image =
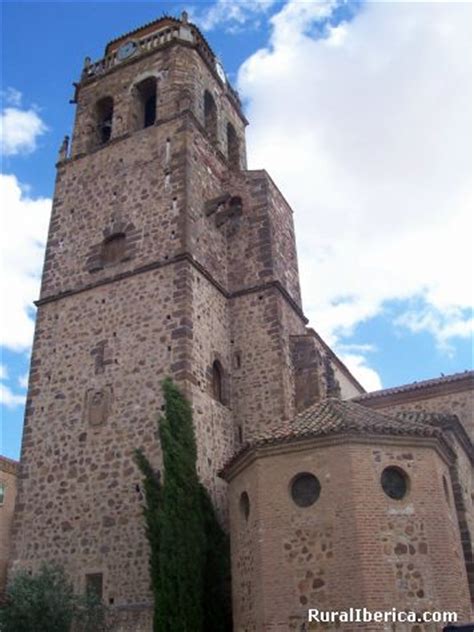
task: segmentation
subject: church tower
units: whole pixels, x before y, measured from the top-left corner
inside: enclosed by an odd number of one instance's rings
[[[12,567],[35,570],[44,559],[62,564],[78,590],[92,587],[115,612],[127,630],[146,630],[152,606],[148,579],[148,553],[142,514],[141,476],[133,460],[134,449],[141,447],[158,470],[162,464],[156,424],[162,407],[161,382],[167,375],[177,382],[192,403],[198,450],[199,475],[208,488],[224,524],[227,519],[227,483],[217,475],[235,451],[255,433],[278,420],[287,420],[325,395],[350,397],[364,390],[312,329],[307,329],[301,305],[292,211],[266,172],[246,170],[245,120],[239,99],[201,32],[183,16],[180,20],[165,16],[107,44],[103,60],[94,63],[87,58],[75,93],[76,115],[72,140],[61,147],[36,326],[22,448]]]

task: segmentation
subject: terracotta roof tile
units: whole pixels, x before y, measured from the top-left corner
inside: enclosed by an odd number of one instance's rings
[[[394,394],[417,390],[425,389],[434,386],[454,383],[463,380],[469,379],[474,381],[474,371],[467,371],[466,371],[436,378],[412,383],[363,394],[355,397],[350,401],[358,402],[362,402],[367,400]]]
[[[222,474],[245,453],[254,448],[312,438],[318,438],[341,434],[348,434],[356,436],[369,435],[434,437],[440,439],[452,451],[446,443],[442,430],[433,423],[428,423],[420,419],[392,416],[371,409],[351,401],[346,401],[334,398],[330,398],[311,406],[291,420],[274,424],[254,434],[241,448],[222,470]]]
[[[418,421],[407,421],[376,411],[367,408],[359,404],[334,398],[330,398],[311,406],[291,420],[265,429],[252,438],[252,443],[272,441],[276,439],[309,436],[323,436],[335,433],[350,432],[384,434],[401,434],[405,435],[414,434],[427,436],[436,434],[434,427]]]
[[[417,422],[429,425],[444,430],[451,430],[457,437],[459,441],[472,461],[474,461],[474,447],[470,438],[463,425],[460,421],[457,415],[453,414],[440,413],[420,411],[403,411],[393,412],[394,416],[406,422]]]

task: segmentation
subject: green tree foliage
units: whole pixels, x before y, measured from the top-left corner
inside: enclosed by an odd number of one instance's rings
[[[77,631],[97,632],[105,630],[104,613],[100,604],[88,597],[75,595],[72,586],[61,567],[57,565],[44,563],[36,574],[31,575],[25,571],[18,572],[13,578],[7,590],[5,606],[0,610],[0,632],[69,632],[73,623]]]
[[[30,632],[34,630],[38,632],[67,632],[72,624],[74,609],[74,595],[72,587],[67,580],[63,571],[60,567],[44,564],[36,575],[30,575],[24,571],[17,573],[14,577],[7,591],[7,603],[1,614],[1,632]]]
[[[144,492],[146,500],[146,504],[143,509],[145,520],[147,538],[150,546],[150,562],[149,560],[151,587],[155,604],[158,603],[158,597],[160,590],[160,530],[159,523],[160,517],[159,512],[161,493],[161,478],[160,473],[155,471],[141,450],[137,450],[135,454],[135,460],[144,477],[143,482]],[[154,613],[154,629],[157,630],[159,625],[156,607]]]
[[[204,627],[205,632],[226,632],[232,630],[231,596],[230,547],[229,538],[220,525],[216,517],[213,505],[206,489],[201,484],[201,506],[203,511],[204,527],[206,542],[203,594]]]
[[[228,541],[217,521],[210,499],[199,481],[196,469],[197,455],[191,408],[188,402],[171,380],[167,379],[163,383],[165,402],[165,414],[159,419],[159,432],[163,455],[164,479],[162,484],[142,451],[136,452],[136,461],[144,476],[144,487],[146,502],[144,512],[147,534],[151,549],[150,566],[151,583],[155,602],[154,625],[155,632],[224,632],[231,629],[229,599],[229,566]]]

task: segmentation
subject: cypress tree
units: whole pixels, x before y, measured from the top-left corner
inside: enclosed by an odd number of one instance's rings
[[[199,481],[196,468],[197,454],[191,407],[186,399],[169,378],[162,384],[165,401],[165,411],[159,422],[159,433],[163,455],[164,477],[162,483],[142,451],[136,450],[135,460],[144,476],[146,534],[150,545],[150,574],[155,607],[154,614],[154,632],[229,632],[232,628],[230,602],[230,563],[228,538],[219,525],[208,493]]]
[[[228,632],[232,630],[231,593],[230,550],[229,538],[220,525],[216,517],[213,505],[206,489],[201,484],[201,503],[203,511],[203,524],[206,540],[205,560],[203,586],[204,592],[203,596],[204,628],[207,632]]]
[[[141,450],[136,450],[135,455],[135,460],[144,477],[143,482],[143,487],[146,503],[143,510],[146,528],[146,534],[150,547],[150,557],[149,564],[151,588],[155,604],[160,590],[160,574],[159,561],[160,541],[159,512],[161,492],[161,480],[160,473],[154,471],[150,463]],[[157,623],[157,612],[155,608],[154,613],[154,630],[158,630]]]
[[[163,454],[164,476],[159,514],[160,542],[159,558],[160,566],[160,588],[155,605],[158,616],[158,631],[163,632],[170,632],[178,630],[185,632],[200,632],[202,628],[203,613],[202,608],[204,553],[205,544],[201,506],[200,486],[196,470],[197,453],[190,405],[170,379],[163,381],[163,388],[165,399],[165,414],[160,421],[159,432]]]

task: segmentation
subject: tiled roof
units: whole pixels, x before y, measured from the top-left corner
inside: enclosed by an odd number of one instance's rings
[[[430,387],[458,382],[464,380],[473,380],[473,387],[474,385],[474,371],[467,371],[466,371],[436,378],[390,388],[359,395],[353,398],[352,401],[357,402],[362,402],[367,400],[394,394],[402,393],[419,390],[426,389]]]
[[[252,443],[272,441],[276,439],[312,436],[323,436],[336,433],[349,432],[377,434],[398,434],[407,435],[414,434],[428,436],[436,434],[435,428],[418,421],[407,421],[376,411],[367,408],[359,404],[335,398],[331,398],[312,405],[291,420],[272,428],[266,429],[259,435],[255,436]]]
[[[160,18],[146,23],[111,40],[106,44],[105,50],[108,51],[111,46],[117,42],[125,38],[129,38],[135,35],[141,31],[152,26],[158,27],[161,22],[170,22],[176,25],[183,23],[183,14],[181,15],[181,19],[175,17],[164,13]],[[197,33],[212,54],[213,56],[214,54],[211,47],[199,28],[193,22],[188,22],[188,25],[195,29]]]
[[[400,411],[392,413],[398,418],[410,422],[417,422],[430,425],[445,430],[451,430],[456,434],[458,439],[473,462],[474,460],[474,447],[471,440],[464,427],[457,415],[453,414],[438,413],[421,411]]]
[[[156,19],[142,25],[121,35],[116,37],[108,42],[106,48],[125,37],[129,37],[151,26],[157,25],[157,27],[160,22],[169,21],[179,25],[180,20],[175,17],[170,15],[165,14],[160,17]]]
[[[19,465],[19,462],[15,460],[9,458],[2,455],[0,455],[0,471],[13,473],[14,474],[16,473]]]
[[[270,426],[255,434],[251,438],[224,467],[222,475],[245,453],[254,448],[275,444],[286,443],[306,439],[333,436],[341,434],[358,436],[365,435],[406,436],[431,437],[440,439],[451,453],[451,448],[446,444],[442,431],[435,424],[427,423],[421,420],[402,418],[388,415],[353,402],[330,398],[311,406],[291,420]]]

